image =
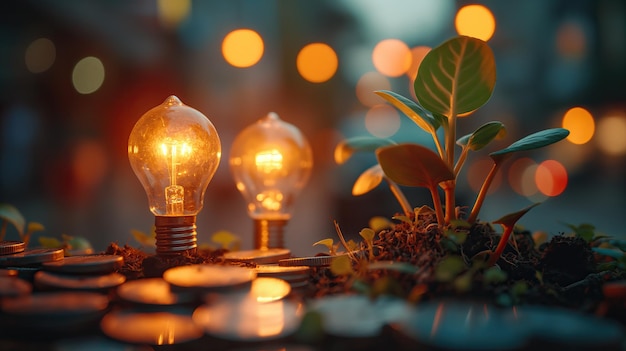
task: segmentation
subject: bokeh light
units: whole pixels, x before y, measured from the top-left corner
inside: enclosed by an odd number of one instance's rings
[[[391,106],[384,104],[380,104],[375,106],[374,106],[367,111],[365,119],[365,125],[368,132],[374,136],[382,138],[387,138],[392,136],[400,129],[401,120],[398,112]]]
[[[480,5],[468,5],[461,8],[457,13],[455,20],[455,26],[458,34],[472,37],[487,41],[492,37],[495,31],[496,24],[495,19],[491,11],[487,7]]]
[[[302,48],[298,54],[297,59],[297,69],[301,76],[307,81],[315,83],[321,83],[327,81],[333,77],[337,70],[338,66],[338,60],[337,55],[331,47],[323,43],[311,43]]]
[[[587,44],[584,30],[579,23],[572,21],[566,21],[557,29],[556,38],[556,47],[559,54],[564,57],[573,58],[580,58],[584,56]]]
[[[411,86],[413,86],[412,82],[415,80],[419,67],[419,66],[424,58],[428,53],[432,49],[427,46],[418,46],[411,49],[411,64],[409,68],[406,72],[407,76],[410,78]]]
[[[33,73],[40,73],[49,69],[53,64],[56,58],[56,48],[53,42],[47,38],[40,38],[33,41],[27,48],[25,54],[25,63],[28,70]]]
[[[478,193],[480,190],[484,182],[494,163],[491,158],[482,157],[484,158],[479,158],[469,164],[469,166],[467,169],[467,175],[468,183],[473,192]],[[494,177],[490,186],[488,190],[488,194],[495,192],[500,186],[502,182],[502,173],[498,172]]]
[[[173,28],[177,26],[186,19],[189,15],[191,11],[191,0],[157,0],[157,9],[159,18],[162,24],[166,27]]]
[[[567,171],[562,164],[555,160],[547,160],[540,163],[536,169],[535,174],[535,180],[538,190],[543,194],[551,197],[560,195],[567,187],[568,179]]]
[[[565,114],[562,121],[562,127],[569,130],[570,134],[568,135],[567,140],[575,144],[585,144],[593,137],[595,129],[595,123],[593,117],[589,111],[581,107],[575,107],[568,110]]]
[[[86,140],[79,143],[73,150],[72,163],[72,167],[76,186],[84,190],[90,190],[100,184],[108,170],[108,164],[107,153],[104,145],[95,140]]]
[[[388,78],[377,72],[367,72],[361,76],[356,85],[356,95],[358,99],[364,106],[371,107],[381,103],[382,99],[373,92],[377,90],[391,90],[391,85]]]
[[[373,49],[372,56],[373,64],[377,71],[386,76],[391,77],[398,77],[406,73],[411,66],[412,60],[411,51],[407,45],[403,41],[396,39],[386,39],[379,42]]]
[[[232,31],[226,35],[222,43],[222,54],[226,61],[233,66],[241,68],[251,67],[260,61],[264,52],[264,43],[262,38],[256,31],[249,29],[238,29]]]
[[[512,162],[508,169],[508,174],[507,179],[510,187],[517,193],[523,196],[528,197],[533,195],[538,191],[535,185],[534,177],[528,177],[528,174],[534,175],[535,170],[537,166],[536,162],[527,157],[522,157]],[[526,171],[530,169],[530,173]]]
[[[72,82],[75,90],[81,94],[90,94],[98,90],[104,82],[105,76],[105,69],[103,63],[98,58],[91,56],[82,59],[75,65],[72,74]]]
[[[622,114],[609,115],[599,120],[596,141],[599,149],[605,153],[613,156],[626,155],[626,115]]]

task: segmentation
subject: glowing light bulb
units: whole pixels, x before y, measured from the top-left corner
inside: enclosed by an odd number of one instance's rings
[[[208,118],[197,110],[185,105],[175,96],[170,96],[160,105],[153,108],[144,114],[136,123],[129,137],[128,146],[128,156],[132,168],[147,194],[150,211],[155,215],[156,237],[156,253],[164,255],[177,254],[196,250],[196,215],[202,209],[205,191],[217,168],[221,157],[221,144],[216,129]]]
[[[255,228],[254,245],[256,249],[283,248],[283,228],[290,218],[295,197],[308,180],[312,167],[312,152],[307,140],[296,127],[281,120],[276,113],[270,113],[238,134],[233,143],[229,163],[237,188],[242,194],[248,204],[247,208],[249,216],[253,219]]]

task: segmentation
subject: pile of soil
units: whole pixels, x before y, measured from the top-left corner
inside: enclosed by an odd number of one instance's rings
[[[598,271],[598,262],[588,242],[578,237],[558,235],[542,245],[537,245],[529,231],[516,231],[496,264],[496,269],[503,273],[500,280],[487,280],[487,259],[500,240],[500,235],[487,223],[477,223],[465,229],[466,239],[459,244],[444,233],[434,222],[434,218],[420,218],[419,224],[402,222],[380,232],[375,238],[373,261],[385,261],[402,262],[416,266],[416,272],[409,273],[401,271],[381,269],[368,269],[369,260],[353,261],[355,275],[335,275],[329,267],[312,267],[310,277],[311,289],[309,297],[317,298],[327,295],[359,291],[371,294],[394,294],[414,301],[446,296],[461,296],[491,301],[505,305],[517,304],[526,302],[573,307],[584,310],[593,310],[603,298],[602,285],[607,281],[625,278],[614,271]],[[148,254],[128,245],[121,247],[113,242],[106,250],[107,254],[123,255],[125,264],[119,271],[129,279],[161,276],[166,269],[176,266],[201,263],[230,264],[222,259],[226,250],[202,250],[166,258]],[[452,278],[443,281],[437,273],[440,262],[452,256],[458,256],[466,266],[453,274]],[[466,279],[460,290],[459,279]]]

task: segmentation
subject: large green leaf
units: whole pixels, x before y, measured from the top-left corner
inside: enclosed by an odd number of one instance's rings
[[[2,203],[0,206],[0,219],[7,222],[12,224],[17,230],[20,237],[23,235],[24,231],[25,224],[25,220],[21,213],[17,208],[10,204]]]
[[[384,174],[382,169],[378,163],[365,171],[358,177],[353,186],[352,191],[352,195],[357,196],[362,195],[367,193],[378,186],[382,182]]]
[[[461,36],[449,40],[429,51],[419,66],[418,73],[414,84],[415,92],[418,102],[426,109],[433,113],[438,113],[450,117],[452,112],[457,115],[475,110],[488,101],[492,94],[496,79],[496,69],[494,56],[490,47],[483,40],[465,36]]]
[[[540,131],[527,136],[515,142],[506,148],[504,149],[493,152],[490,155],[496,162],[508,155],[515,152],[531,150],[543,147],[552,144],[565,138],[569,135],[569,130],[562,128],[554,128]]]
[[[457,144],[461,146],[466,146],[473,151],[477,151],[483,148],[504,131],[505,131],[505,127],[501,122],[497,121],[493,121],[485,124],[480,127],[475,131],[471,134],[469,134],[457,140]]]
[[[429,133],[435,133],[441,124],[439,120],[434,117],[430,112],[411,100],[401,95],[391,91],[385,90],[375,91],[374,92],[406,115],[417,124],[420,128]]]
[[[426,187],[430,189],[436,188],[437,184],[444,181],[454,179],[454,174],[448,166],[438,155],[428,148],[417,144],[398,144],[400,145],[389,146],[378,149],[376,153],[379,163],[387,177],[398,184],[408,186]]]
[[[355,137],[343,140],[336,146],[334,153],[334,157],[337,164],[344,164],[355,152],[364,151],[374,151],[380,147],[397,144],[392,140],[383,138],[369,137]]]

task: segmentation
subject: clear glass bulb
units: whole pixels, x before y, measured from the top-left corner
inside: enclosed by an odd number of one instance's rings
[[[175,96],[170,96],[160,105],[153,108],[144,114],[136,123],[129,137],[128,146],[128,156],[132,168],[147,194],[150,211],[154,214],[157,234],[157,253],[175,253],[196,248],[195,218],[202,208],[205,191],[219,164],[221,156],[221,144],[216,129],[208,118],[197,110],[185,105]]]
[[[233,143],[229,161],[232,174],[235,180],[237,189],[241,192],[247,203],[248,214],[255,221],[255,248],[260,249],[283,247],[282,228],[291,217],[295,197],[307,182],[312,168],[312,152],[308,142],[299,130],[294,126],[281,120],[276,113],[270,113],[252,125],[246,128],[238,134]]]

